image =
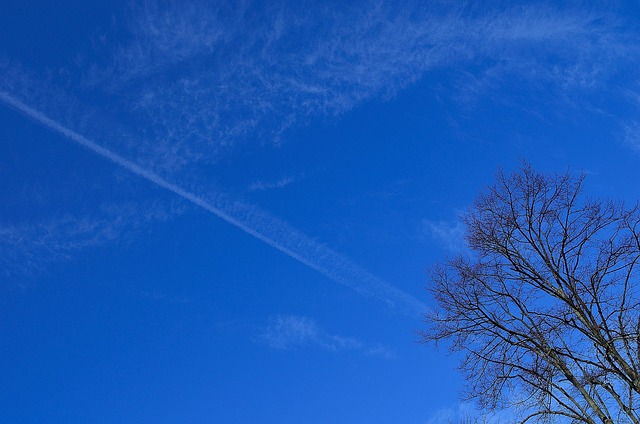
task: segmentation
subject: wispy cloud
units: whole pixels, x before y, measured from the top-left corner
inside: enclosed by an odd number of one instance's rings
[[[188,166],[197,167],[233,152],[236,144],[257,139],[263,144],[275,143],[287,128],[302,125],[315,118],[342,114],[370,99],[389,97],[433,70],[445,69],[460,77],[451,84],[455,89],[476,95],[499,90],[505,78],[552,85],[562,90],[609,87],[611,77],[639,63],[632,32],[612,13],[577,6],[564,8],[547,5],[505,7],[499,4],[484,7],[446,2],[416,3],[400,9],[391,3],[366,1],[338,9],[315,2],[259,5],[248,2],[183,3],[171,2],[147,2],[130,10],[124,33],[107,40],[101,53],[105,60],[80,69],[82,84],[67,83],[75,97],[98,99],[104,110],[87,111],[87,104],[69,102],[63,93],[40,89],[17,68],[0,63],[1,102],[147,180],[195,204],[337,282],[409,310],[424,310],[421,302],[363,270],[344,257],[257,208],[216,193],[204,193],[187,186],[181,170]],[[458,249],[459,229],[430,221],[424,228],[452,249]],[[287,179],[274,182],[256,182],[254,190],[287,185]],[[110,119],[124,130],[114,130],[104,122]]]
[[[624,134],[624,140],[627,145],[628,146],[637,152],[640,152],[640,123],[634,120],[630,120],[625,122],[623,126]]]
[[[632,86],[624,91],[625,98],[634,106],[624,113],[621,109],[614,115],[619,121],[622,130],[622,134],[625,144],[630,148],[637,152],[640,152],[640,121],[637,117],[640,109],[640,89],[638,86],[640,79]]]
[[[372,345],[365,349],[365,355],[375,357],[386,359],[397,359],[398,357],[396,353],[390,348],[386,346],[379,344],[375,344],[377,345]]]
[[[571,93],[588,88],[605,87],[611,76],[638,62],[639,52],[629,40],[634,38],[612,13],[577,6],[559,7],[542,4],[508,7],[437,2],[408,4],[402,8],[387,2],[362,1],[339,9],[313,2],[253,4],[249,2],[184,3],[147,3],[129,12],[127,41],[105,45],[107,64],[94,64],[84,77],[86,90],[108,96],[130,114],[132,120],[149,123],[144,143],[147,149],[174,159],[157,162],[169,166],[214,159],[232,151],[235,144],[257,137],[264,143],[280,142],[283,131],[316,118],[341,114],[372,98],[386,98],[422,78],[430,70],[447,69],[452,77],[450,95],[465,98],[501,92],[505,79],[555,86]]]
[[[425,234],[436,241],[447,250],[454,253],[458,253],[465,250],[465,232],[464,225],[458,220],[452,222],[448,221],[436,221],[425,219],[422,222],[423,230]]]
[[[395,354],[390,348],[380,345],[370,345],[355,338],[341,336],[328,333],[318,325],[316,321],[308,317],[292,315],[278,315],[271,318],[269,324],[264,331],[257,339],[273,349],[293,350],[305,347],[317,347],[334,352],[343,351],[357,351],[365,355],[388,359],[395,359]]]
[[[221,219],[334,281],[352,288],[361,294],[377,298],[402,311],[413,314],[421,314],[426,308],[424,303],[394,286],[372,275],[349,260],[326,246],[311,239],[282,221],[255,207],[244,203],[226,198],[221,194],[205,197],[192,192],[125,158],[73,131],[5,92],[0,91],[0,101],[38,123],[125,169],[211,213]]]
[[[637,31],[612,9],[589,8],[579,3],[562,7],[546,4],[504,6],[502,2],[482,4],[439,2],[410,2],[400,9],[392,2],[364,0],[337,8],[314,2],[203,2],[149,1],[130,8],[126,19],[113,28],[122,28],[122,32],[107,34],[98,52],[89,52],[78,71],[82,83],[67,83],[79,98],[98,98],[133,136],[120,136],[102,144],[158,171],[172,174],[190,165],[197,166],[235,153],[243,143],[269,144],[282,142],[286,130],[323,117],[340,115],[371,99],[388,98],[433,71],[446,70],[447,77],[438,83],[439,95],[464,100],[486,97],[532,110],[536,105],[523,106],[506,87],[527,87],[534,90],[555,90],[549,101],[571,103],[577,96],[576,110],[589,109],[581,97],[587,92],[615,94],[621,80],[636,78],[640,55]],[[9,72],[1,66],[0,86],[88,137],[98,138],[108,125],[80,129],[82,122],[97,121],[84,110],[85,105],[70,111],[68,99],[39,93],[25,85],[22,70]],[[549,103],[537,105],[537,112],[549,114]]]
[[[334,351],[360,348],[361,344],[358,340],[329,334],[320,328],[315,321],[307,317],[286,315],[279,315],[272,318],[271,322],[264,332],[259,338],[270,347],[276,349],[293,349],[309,345],[314,345],[329,350]]]
[[[58,261],[70,259],[73,255],[84,249],[98,247],[117,240],[126,239],[142,231],[150,224],[164,221],[182,212],[181,206],[154,203],[126,204],[111,204],[103,207],[100,214],[71,215],[67,214],[33,223],[7,224],[0,224],[0,271],[7,276],[33,276],[44,272],[48,265]]]
[[[32,275],[40,273],[48,263],[62,259],[67,259],[71,253],[79,249],[102,244],[112,239],[117,231],[117,226],[101,220],[95,221],[89,219],[66,216],[36,225],[7,225],[0,227],[0,267],[6,276],[23,275]]]
[[[259,180],[250,184],[248,188],[249,191],[264,191],[283,188],[297,181],[298,181],[299,177],[297,178],[293,176],[284,176],[276,180],[272,181]]]

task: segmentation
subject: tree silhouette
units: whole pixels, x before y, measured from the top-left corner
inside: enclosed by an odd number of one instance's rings
[[[640,257],[640,214],[637,207],[627,208],[620,202],[588,198],[583,191],[584,175],[576,176],[569,173],[550,175],[538,173],[527,163],[510,176],[499,171],[495,184],[482,193],[463,217],[469,251],[434,267],[430,272],[429,290],[435,301],[435,308],[426,315],[427,328],[421,334],[424,342],[447,342],[451,351],[462,353],[460,368],[469,379],[463,397],[477,400],[481,408],[488,411],[507,408],[517,411],[518,422],[640,423],[640,287],[636,265]]]

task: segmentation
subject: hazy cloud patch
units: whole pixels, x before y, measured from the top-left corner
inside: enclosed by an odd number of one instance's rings
[[[272,181],[258,180],[250,184],[248,188],[249,191],[266,191],[270,190],[283,188],[299,180],[301,177],[288,176],[284,176],[280,178]]]
[[[0,271],[7,276],[33,276],[45,271],[48,265],[59,261],[71,259],[77,252],[85,249],[98,247],[114,241],[125,241],[145,230],[152,224],[165,221],[183,212],[184,206],[176,204],[164,204],[154,202],[138,204],[134,203],[111,204],[103,206],[100,213],[88,214],[67,214],[36,222],[0,224]]]
[[[638,62],[639,53],[624,31],[611,31],[622,26],[612,14],[578,7],[555,7],[548,5],[478,8],[468,4],[416,3],[400,10],[389,3],[366,1],[336,9],[316,3],[287,4],[279,2],[259,5],[250,2],[182,3],[168,1],[161,3],[148,2],[129,11],[127,41],[104,46],[107,63],[94,65],[86,72],[84,86],[120,101],[133,120],[148,122],[145,137],[149,153],[174,156],[167,164],[209,161],[230,153],[236,144],[257,139],[262,143],[279,143],[283,132],[317,117],[340,115],[373,98],[388,98],[435,69],[448,69],[457,76],[452,85],[460,98],[500,92],[504,78],[554,85],[562,89],[603,87],[621,67]],[[465,64],[476,70],[471,74],[458,72]]]
[[[464,226],[462,222],[458,220],[454,221],[437,221],[425,219],[422,222],[422,228],[425,235],[439,243],[444,248],[450,252],[455,253],[463,252],[466,248],[465,234],[466,234]]]
[[[278,315],[270,318],[270,322],[264,331],[257,339],[273,349],[284,350],[294,350],[306,347],[315,347],[334,352],[347,351],[356,351],[365,355],[385,359],[395,359],[396,355],[390,348],[379,344],[371,345],[355,338],[342,336],[329,333],[319,326],[315,320],[304,316],[288,315]]]
[[[279,315],[271,318],[270,323],[260,338],[271,348],[276,349],[294,349],[310,345],[333,351],[360,348],[362,343],[355,339],[330,334],[321,329],[315,321],[307,317],[288,315]]]

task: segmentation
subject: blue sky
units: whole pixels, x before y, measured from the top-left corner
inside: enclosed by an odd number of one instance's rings
[[[27,423],[436,423],[473,409],[458,399],[463,382],[446,350],[418,344],[421,316],[432,304],[425,290],[427,267],[464,249],[464,232],[457,218],[500,167],[509,171],[527,159],[539,170],[587,172],[588,194],[636,201],[640,157],[640,7],[637,3],[541,2],[349,2],[136,2],[30,1],[4,0],[0,5],[0,355],[0,421]]]

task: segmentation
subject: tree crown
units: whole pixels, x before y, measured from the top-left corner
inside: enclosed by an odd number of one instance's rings
[[[426,315],[427,329],[422,334],[424,341],[448,341],[451,351],[464,353],[460,367],[470,379],[464,396],[478,400],[481,407],[491,410],[503,407],[517,407],[522,413],[521,422],[552,420],[588,423],[640,423],[640,415],[637,410],[640,393],[640,286],[637,282],[637,263],[640,258],[640,217],[637,207],[626,208],[623,203],[586,197],[583,189],[584,175],[538,173],[527,163],[510,176],[499,171],[495,183],[479,196],[463,217],[470,254],[456,256],[430,270],[429,290],[436,303],[435,309]]]

